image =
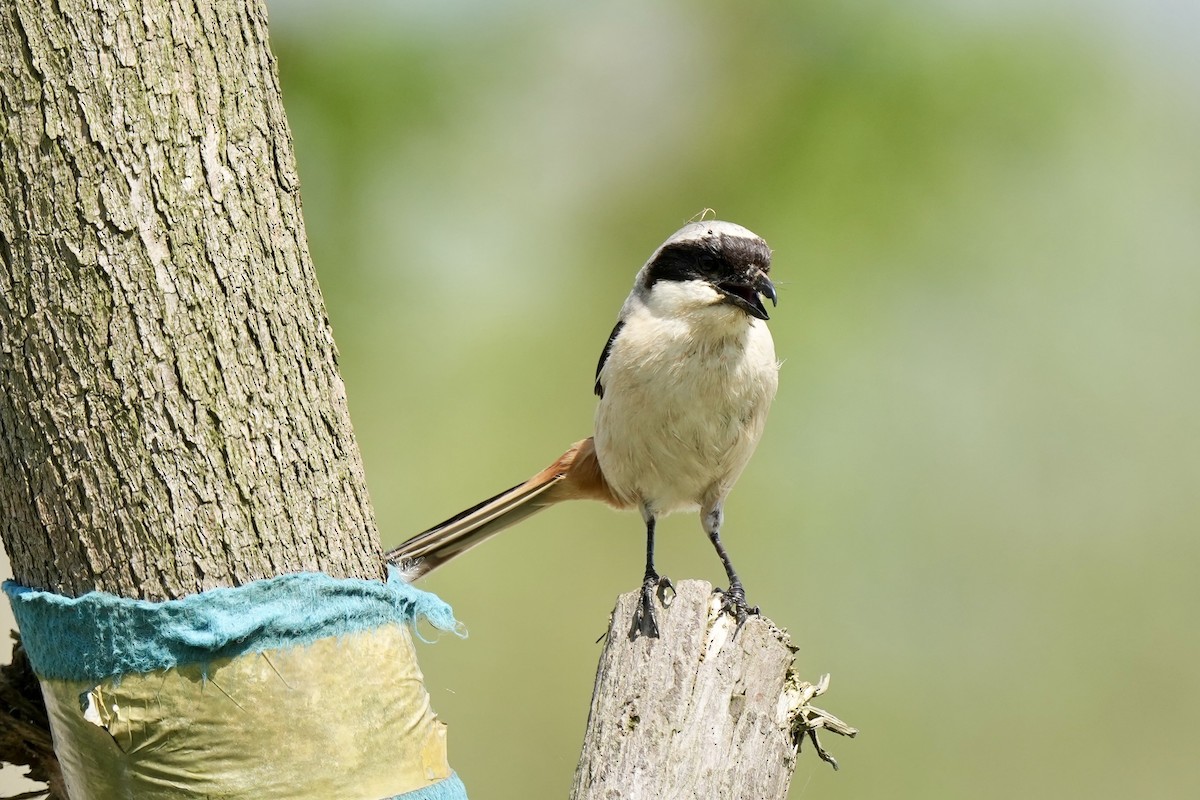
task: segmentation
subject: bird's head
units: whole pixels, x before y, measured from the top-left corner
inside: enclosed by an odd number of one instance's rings
[[[689,223],[666,240],[655,252],[639,273],[638,285],[646,297],[662,296],[677,311],[730,304],[756,319],[767,320],[769,316],[763,301],[764,296],[777,305],[776,289],[769,278],[771,251],[762,238],[740,225],[716,220]]]

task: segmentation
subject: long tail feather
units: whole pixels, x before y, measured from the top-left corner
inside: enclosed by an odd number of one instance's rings
[[[494,496],[411,538],[384,555],[388,562],[401,564],[409,580],[415,580],[506,528],[541,510],[564,500],[589,498],[602,500],[619,507],[625,505],[612,494],[599,469],[591,438],[577,443],[551,465],[528,480]]]
[[[410,580],[422,576],[505,528],[554,503],[553,499],[537,502],[555,484],[556,478],[538,483],[527,481],[449,519],[412,538],[385,554],[386,561],[401,563]]]

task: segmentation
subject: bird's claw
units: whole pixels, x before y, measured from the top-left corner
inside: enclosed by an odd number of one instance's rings
[[[761,613],[759,607],[748,605],[745,598],[745,592],[741,584],[737,583],[732,585],[729,590],[719,590],[723,598],[720,609],[721,613],[729,613],[736,621],[734,638],[751,615],[757,616]]]
[[[661,576],[656,580],[657,589],[656,593],[659,601],[664,607],[669,604],[666,592],[670,591],[672,599],[675,594],[675,588],[671,580],[665,576]]]
[[[667,590],[671,592],[673,598],[675,590],[669,578],[650,573],[646,575],[642,584],[640,601],[634,615],[629,637],[632,641],[640,635],[650,638],[659,638],[660,634],[653,606],[653,599],[656,593],[659,601],[663,606],[667,605]]]

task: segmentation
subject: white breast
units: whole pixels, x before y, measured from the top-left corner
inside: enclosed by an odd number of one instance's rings
[[[699,282],[657,284],[645,300],[632,296],[622,313],[626,323],[612,346],[600,378],[605,391],[596,412],[595,441],[597,456],[606,479],[620,497],[660,514],[706,506],[722,500],[742,471],[757,444],[778,385],[778,367],[770,332],[763,322],[724,302],[712,287]]]

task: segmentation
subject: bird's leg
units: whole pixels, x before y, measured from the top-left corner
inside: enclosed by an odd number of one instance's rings
[[[761,613],[757,607],[749,606],[746,601],[744,588],[719,537],[720,528],[723,521],[723,507],[718,504],[703,516],[704,527],[725,569],[729,582],[729,588],[722,592],[724,599],[721,610],[734,616],[737,622],[737,630],[741,629],[749,615]]]
[[[654,565],[654,541],[656,520],[647,508],[644,513],[647,531],[646,565],[639,604],[634,616],[629,636],[631,640],[643,634],[649,638],[659,638],[659,631],[653,607],[653,596],[657,592],[660,602],[665,603],[665,593],[668,588],[674,590],[669,578],[659,576]]]

